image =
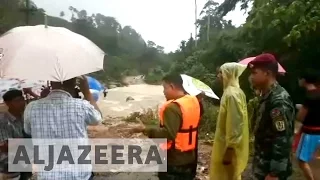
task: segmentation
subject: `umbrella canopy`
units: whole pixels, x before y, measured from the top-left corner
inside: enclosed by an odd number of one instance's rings
[[[3,78],[5,79],[0,79],[0,103],[4,103],[3,102],[2,96],[8,91],[12,89],[16,89],[21,90],[24,88],[28,88],[39,89],[44,85],[46,85],[46,81],[37,81],[23,80],[11,78]],[[35,93],[39,94],[41,93],[37,92]]]
[[[86,76],[88,80],[89,88],[94,90],[101,91],[104,89],[102,85],[99,81],[92,77],[88,76]]]
[[[238,62],[239,63],[244,65],[248,65],[251,61],[255,59],[255,57],[250,57],[245,59],[244,59]],[[278,72],[281,73],[285,73],[286,72],[284,68],[278,63]]]
[[[57,27],[46,27],[42,24],[37,26],[27,26],[17,27],[12,29],[0,37],[0,77],[19,78],[23,79],[38,80],[63,81],[85,74],[101,70],[103,69],[103,61],[105,53],[101,49],[88,39],[65,28]]]
[[[195,96],[201,93],[202,92],[207,96],[215,99],[219,99],[219,97],[214,93],[210,87],[201,81],[197,79],[187,75],[183,74],[181,74],[181,75],[183,82],[183,87],[188,94]]]

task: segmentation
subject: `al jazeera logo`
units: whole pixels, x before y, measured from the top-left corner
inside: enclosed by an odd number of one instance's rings
[[[210,89],[210,87],[199,80],[194,78],[192,78],[192,82],[198,89],[207,90],[205,89]]]

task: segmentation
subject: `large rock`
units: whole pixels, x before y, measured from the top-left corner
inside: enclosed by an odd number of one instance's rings
[[[112,85],[109,85],[109,89],[116,88],[118,86],[114,84],[110,84]]]
[[[134,98],[130,96],[129,95],[126,99],[126,102],[133,100],[134,100]]]

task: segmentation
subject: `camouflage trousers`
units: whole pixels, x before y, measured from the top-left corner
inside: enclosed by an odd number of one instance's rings
[[[251,180],[265,180],[265,177],[269,174],[270,170],[269,171],[270,160],[264,159],[259,156],[255,155],[257,156],[254,156],[252,164],[252,175]],[[288,167],[288,173],[285,173],[281,175],[280,176],[279,178],[278,176],[278,180],[286,180],[290,177],[291,173],[291,164],[289,164]]]
[[[192,164],[190,165],[178,166],[174,166],[168,165],[167,168],[167,172],[159,172],[158,174],[159,180],[192,180],[195,178],[196,174],[196,164]]]

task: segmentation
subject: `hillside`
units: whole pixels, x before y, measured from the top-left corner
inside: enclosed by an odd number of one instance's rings
[[[105,82],[114,81],[121,81],[122,77],[130,75],[147,74],[155,69],[160,68],[164,66],[168,67],[170,66],[166,55],[163,51],[164,48],[151,41],[146,42],[136,30],[129,26],[123,26],[113,17],[105,16],[102,14],[93,14],[89,15],[85,10],[79,10],[74,7],[70,6],[69,10],[73,13],[72,18],[68,21],[64,19],[64,12],[61,12],[60,17],[47,16],[49,26],[55,26],[64,27],[69,29],[88,38],[105,51],[107,55],[105,58],[104,67],[104,71],[94,73],[92,75]],[[12,28],[19,26],[44,24],[44,10],[37,7],[31,0],[30,5],[27,11],[25,7],[24,0],[0,0],[0,35]],[[29,12],[27,17],[27,12]]]

